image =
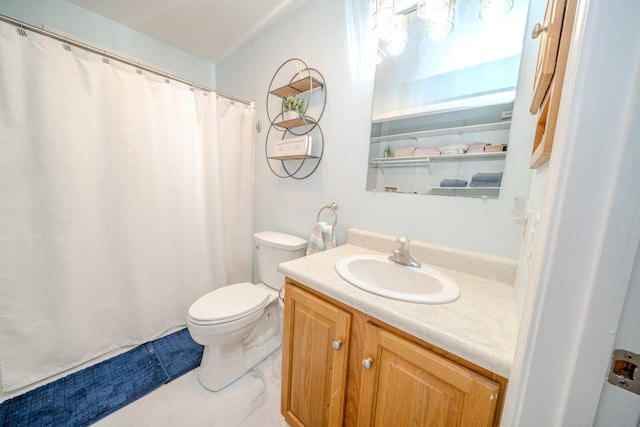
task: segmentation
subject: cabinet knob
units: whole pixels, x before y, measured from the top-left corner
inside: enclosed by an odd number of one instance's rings
[[[539,37],[543,32],[547,32],[549,28],[547,25],[543,25],[539,23],[536,23],[533,28],[532,31],[531,35],[532,39],[535,39]]]
[[[365,369],[370,370],[373,364],[373,359],[369,357],[363,360],[362,361],[362,365]]]
[[[337,341],[333,341],[332,346],[333,349],[336,350],[340,350],[340,349],[342,345],[342,341],[340,340],[335,340]]]

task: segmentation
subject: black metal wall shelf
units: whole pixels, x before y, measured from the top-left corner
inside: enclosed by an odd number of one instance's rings
[[[305,179],[315,172],[321,161],[324,150],[324,137],[319,122],[324,112],[326,104],[326,86],[323,76],[318,70],[308,67],[305,62],[297,58],[293,58],[284,62],[276,71],[271,81],[267,96],[267,113],[270,123],[270,127],[265,140],[265,156],[269,167],[276,176],[283,178]],[[304,110],[298,117],[287,118],[282,110],[282,100],[293,94],[301,95],[305,101]],[[290,140],[304,141],[297,146],[294,155],[285,155],[276,152],[276,144]]]

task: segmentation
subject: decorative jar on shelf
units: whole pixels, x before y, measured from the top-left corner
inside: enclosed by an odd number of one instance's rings
[[[299,118],[303,114],[304,108],[304,99],[298,96],[298,94],[292,94],[282,99],[282,117],[283,121],[293,120]]]
[[[297,119],[300,117],[300,113],[296,111],[292,110],[287,110],[282,112],[282,120],[284,121],[288,121]]]

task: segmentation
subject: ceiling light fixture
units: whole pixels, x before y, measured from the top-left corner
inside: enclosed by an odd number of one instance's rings
[[[408,44],[408,33],[409,19],[407,15],[401,14],[396,16],[395,21],[395,29],[387,41],[385,47],[387,52],[391,55],[397,55],[403,52],[406,48]]]
[[[395,13],[394,0],[374,0],[373,23],[373,33],[378,39],[387,40],[395,30]]]
[[[454,6],[455,0],[420,0],[417,5],[416,10],[416,14],[419,18],[427,20],[437,19],[444,14],[446,10]]]
[[[427,20],[427,30],[426,34],[428,38],[438,40],[448,36],[453,30],[454,25],[453,20],[455,13],[455,0],[421,0],[418,4],[416,12],[417,16]]]
[[[417,17],[427,21],[426,37],[437,41],[444,38],[452,33],[454,26],[454,21],[456,0],[419,0],[411,7],[395,15],[395,0],[372,0],[372,9],[373,33],[379,40],[377,63],[383,62],[387,55],[397,55],[404,51],[408,45],[409,14],[415,11]],[[498,21],[508,13],[513,8],[514,0],[481,0],[479,16],[483,21],[490,22]]]

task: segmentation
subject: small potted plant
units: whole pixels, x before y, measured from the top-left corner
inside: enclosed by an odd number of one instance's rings
[[[293,94],[286,97],[282,99],[282,111],[283,121],[291,120],[295,119],[299,117],[303,114],[304,110],[304,99],[298,96],[298,94]]]

